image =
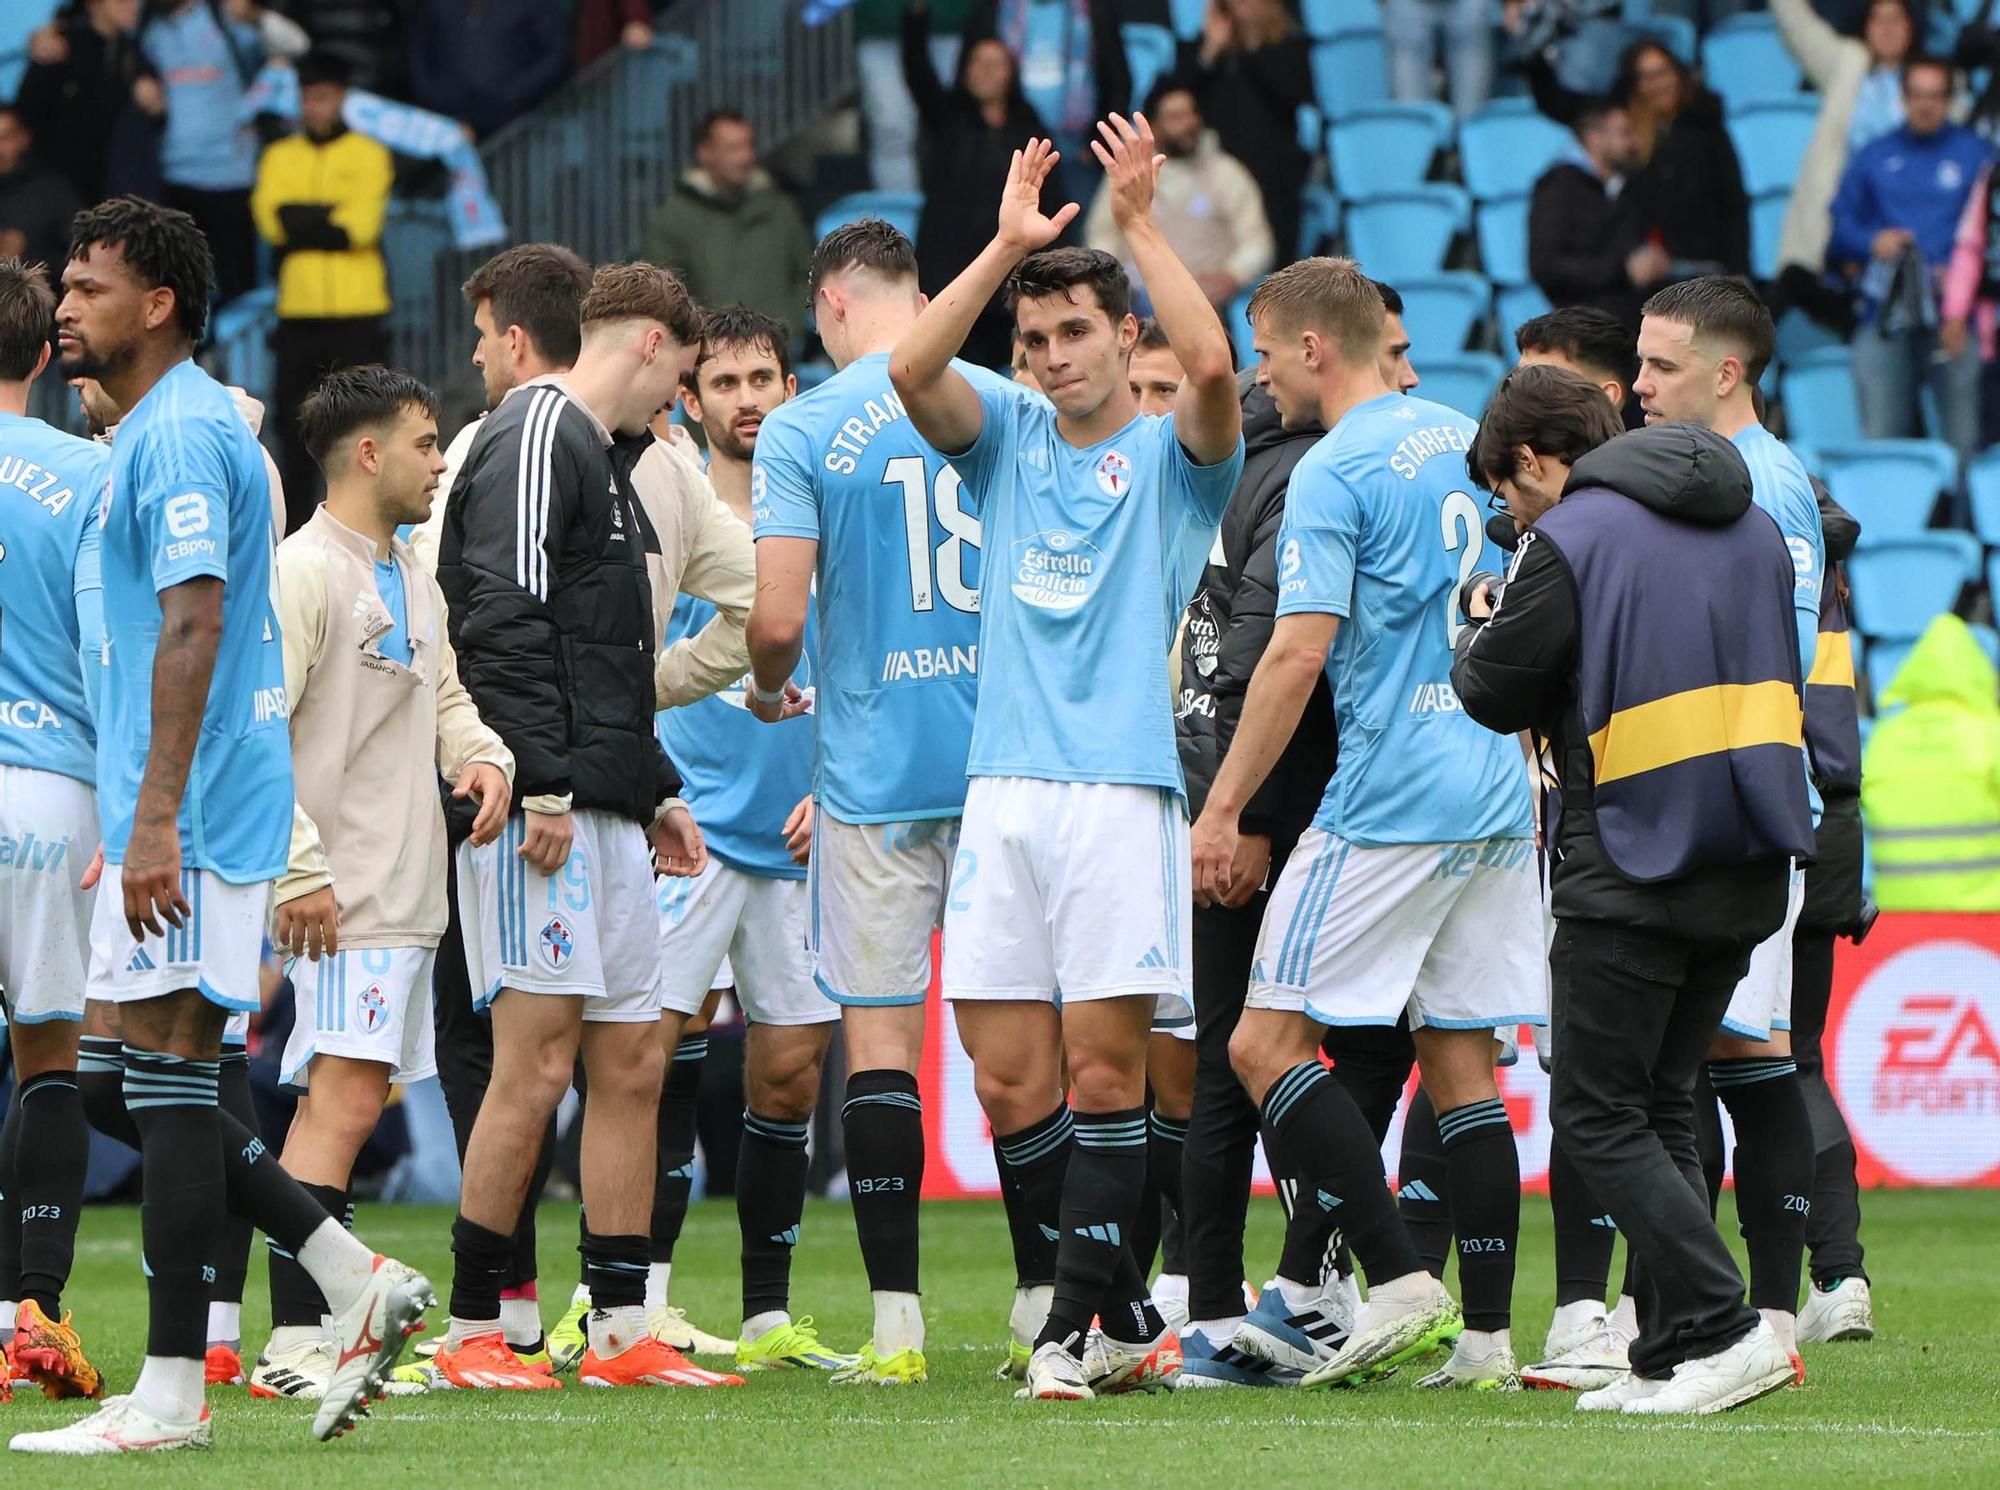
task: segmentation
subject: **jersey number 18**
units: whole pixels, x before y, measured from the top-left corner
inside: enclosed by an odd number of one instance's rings
[[[934,482],[927,481],[927,462],[923,456],[901,456],[887,462],[881,484],[902,487],[913,611],[931,612],[939,595],[949,608],[975,614],[979,609],[979,589],[964,582],[965,546],[978,550],[982,534],[979,520],[960,506],[961,479],[949,463],[940,466]],[[933,553],[930,541],[932,513],[948,535]]]

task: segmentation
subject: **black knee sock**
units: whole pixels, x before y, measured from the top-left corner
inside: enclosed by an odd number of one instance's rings
[[[683,1038],[675,1050],[664,1081],[657,1122],[659,1162],[651,1217],[649,1258],[653,1263],[670,1263],[686,1217],[692,1186],[697,1130],[697,1100],[708,1049],[708,1037],[705,1033]]]
[[[746,1109],[738,1159],[736,1201],[740,1235],[743,1319],[789,1307],[789,1284],[793,1251],[798,1242],[808,1173],[808,1122],[763,1117]]]
[[[1398,1161],[1398,1209],[1425,1269],[1441,1279],[1451,1249],[1453,1220],[1446,1153],[1439,1131],[1439,1119],[1428,1093],[1420,1085],[1408,1105]]]
[[[994,1149],[999,1166],[1013,1248],[1018,1288],[1048,1285],[1054,1282],[1063,1181],[1073,1152],[1073,1118],[1066,1103],[1041,1120],[1017,1132],[993,1137]]]
[[[1814,1185],[1807,1234],[1813,1281],[1824,1289],[1847,1277],[1866,1277],[1863,1251],[1859,1238],[1860,1213],[1855,1152],[1852,1143],[1843,1141],[1820,1151],[1815,1157]]]
[[[454,1319],[473,1321],[498,1320],[501,1295],[513,1268],[514,1237],[501,1234],[472,1222],[461,1214],[454,1219],[451,1245],[454,1256],[454,1271],[448,1311]]]
[[[254,1228],[248,1217],[231,1212],[219,1221],[216,1240],[215,1282],[211,1296],[216,1302],[240,1304],[244,1295]],[[219,1102],[223,1111],[251,1133],[258,1132],[258,1121],[251,1089],[247,1050],[226,1046],[219,1063]],[[334,1210],[337,1219],[343,1213]]]
[[[267,1238],[269,1253],[269,1283],[273,1327],[314,1327],[329,1310],[323,1295],[292,1253]],[[344,1188],[303,1183],[302,1187],[326,1213],[339,1219],[351,1230],[351,1197]]]
[[[71,1271],[88,1155],[88,1131],[76,1076],[68,1071],[49,1071],[27,1079],[19,1087],[16,1112],[9,1125],[18,1127],[7,1197],[19,1234],[17,1299],[35,1301],[50,1318],[60,1319],[60,1299]]]
[[[1281,1075],[1267,1091],[1263,1109],[1266,1122],[1275,1130],[1301,1175],[1288,1226],[1287,1255],[1322,1256],[1327,1235],[1338,1225],[1373,1286],[1421,1270],[1421,1264],[1381,1176],[1379,1149],[1354,1098],[1315,1060],[1307,1060]],[[1292,1233],[1303,1230],[1312,1235],[1294,1240]]]
[[[1148,1344],[1165,1333],[1165,1324],[1151,1299],[1146,1276],[1128,1245],[1120,1254],[1110,1282],[1100,1300],[1098,1312],[1105,1334],[1122,1344]]]
[[[1697,1153],[1707,1190],[1710,1213],[1715,1215],[1725,1172],[1724,1138],[1718,1100],[1706,1069],[1697,1074],[1693,1090],[1694,1118]]]
[[[1450,1109],[1436,1117],[1449,1177],[1452,1211],[1458,1243],[1458,1274],[1466,1326],[1472,1330],[1493,1331],[1509,1328],[1520,1215],[1520,1174],[1513,1130],[1503,1102],[1496,1097]]]
[[[296,1255],[301,1245],[329,1218],[330,1212],[280,1165],[258,1137],[244,1127],[231,1113],[220,1112],[228,1209],[263,1230],[273,1247]]]
[[[1145,1184],[1146,1128],[1144,1107],[1107,1112],[1074,1114],[1075,1142],[1062,1189],[1056,1271],[1050,1315],[1036,1343],[1061,1343],[1080,1357],[1092,1317],[1099,1313],[1122,1265],[1127,1272],[1120,1292],[1129,1292],[1136,1268],[1126,1244]]]
[[[1717,1093],[1729,1110],[1737,1140],[1734,1152],[1735,1192],[1739,1221],[1749,1261],[1749,1305],[1795,1313],[1814,1173],[1810,1121],[1794,1064],[1788,1056],[1709,1062],[1708,1073]]]
[[[1349,1272],[1353,1264],[1331,1213],[1317,1212],[1312,1217],[1301,1217],[1297,1205],[1301,1182],[1298,1166],[1281,1138],[1267,1122],[1260,1125],[1263,1146],[1286,1223],[1276,1275],[1291,1282],[1311,1285],[1322,1280],[1330,1266]]]
[[[16,1301],[20,1299],[20,1250],[22,1229],[21,1206],[18,1202],[15,1162],[19,1135],[19,1090],[16,1086],[6,1108],[4,1122],[0,1122],[0,1300]]]
[[[1163,1213],[1164,1199],[1156,1183],[1149,1163],[1139,1200],[1134,1212],[1131,1229],[1126,1245],[1133,1258],[1135,1269],[1143,1276],[1150,1273],[1158,1250],[1163,1228]]]
[[[583,1258],[583,1281],[589,1290],[593,1312],[625,1307],[643,1307],[648,1267],[648,1238],[642,1235],[603,1235],[592,1232],[585,1221],[579,1249]]]
[[[1188,1125],[1187,1118],[1168,1118],[1154,1110],[1148,1119],[1148,1151],[1149,1177],[1172,1216],[1177,1218],[1182,1214],[1185,1147]],[[1177,1234],[1170,1243],[1169,1232],[1179,1233],[1179,1226],[1171,1226],[1162,1218],[1162,1272],[1174,1273],[1184,1272],[1184,1264],[1176,1266]]]
[[[872,1292],[919,1292],[919,1198],[924,1168],[924,1143],[921,1100],[914,1074],[896,1069],[876,1069],[850,1073],[842,1112],[845,1147],[858,1240]]]
[[[138,1132],[124,1104],[123,1083],[124,1062],[122,1041],[116,1037],[83,1036],[79,1041],[78,1082],[86,1119],[95,1131],[135,1149],[139,1146]]]
[[[143,1179],[142,1246],[150,1277],[147,1356],[200,1361],[206,1350],[206,1320],[214,1235],[226,1198],[216,1060],[193,1060],[125,1045],[123,1052],[125,1102],[141,1141]]]
[[[1603,1210],[1560,1144],[1551,1144],[1548,1181],[1550,1205],[1553,1219],[1557,1293],[1556,1302],[1559,1307],[1588,1300],[1604,1302],[1617,1232],[1615,1222]]]

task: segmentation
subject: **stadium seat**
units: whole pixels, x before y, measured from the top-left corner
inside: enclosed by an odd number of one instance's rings
[[[1333,238],[1339,232],[1340,220],[1339,200],[1332,189],[1322,186],[1308,186],[1301,189],[1300,240],[1296,250],[1299,257],[1309,257],[1320,253],[1324,242]]]
[[[1849,352],[1843,345],[1808,354],[1786,369],[1781,383],[1787,439],[1795,445],[1823,446],[1850,440],[1861,426]]]
[[[888,221],[914,240],[924,200],[919,192],[861,191],[841,197],[821,211],[815,222],[816,239],[840,227],[863,218],[874,217]]]
[[[1503,197],[1526,194],[1571,139],[1569,132],[1542,115],[1488,107],[1465,121],[1460,132],[1460,148],[1464,182],[1476,200],[1483,202]]]
[[[1702,43],[1701,56],[1704,80],[1724,101],[1731,112],[1746,105],[1798,97],[1802,83],[1801,71],[1766,16],[1762,25],[1722,23]],[[1739,23],[1746,17],[1731,18]]]
[[[1845,351],[1846,345],[1839,333],[1816,320],[1802,309],[1795,306],[1786,310],[1778,319],[1776,327],[1776,362],[1787,368],[1812,354],[1834,347]]]
[[[1781,233],[1790,198],[1790,191],[1780,190],[1753,197],[1750,204],[1751,260],[1752,273],[1757,279],[1767,281],[1776,277]]]
[[[58,0],[8,0],[0,9],[0,100],[10,100],[15,97],[28,62],[27,45],[32,34],[52,18],[58,8]]]
[[[2000,668],[2000,632],[1990,625],[1976,622],[1968,624],[1968,630],[1990,662]]]
[[[1772,100],[1730,107],[1726,126],[1741,167],[1745,190],[1753,197],[1788,191],[1793,187],[1805,150],[1817,123],[1819,107],[1815,99],[1803,98]]]
[[[1405,305],[1403,321],[1422,371],[1431,356],[1461,352],[1475,329],[1488,317],[1492,301],[1492,288],[1484,276],[1468,271],[1455,271],[1432,277],[1395,281]]]
[[[1982,543],[1990,547],[2000,547],[2000,447],[1986,451],[1970,464],[1965,475],[1969,493],[1973,530]]]
[[[1817,468],[1833,498],[1862,524],[1860,546],[1924,534],[1940,493],[1956,486],[1957,462],[1951,447],[1935,441],[1907,439],[1831,445],[1821,450]]]
[[[1507,370],[1502,358],[1490,353],[1458,353],[1444,356],[1421,355],[1418,369],[1421,380],[1417,395],[1456,410],[1475,420],[1481,417],[1495,387]]]
[[[1328,38],[1345,31],[1379,28],[1381,24],[1381,8],[1377,0],[1304,0],[1298,7],[1306,32],[1314,38]]]
[[[1497,285],[1521,286],[1529,283],[1527,240],[1528,197],[1519,196],[1483,201],[1478,208],[1476,228],[1481,262],[1487,276]]]
[[[1470,208],[1462,187],[1429,182],[1421,187],[1352,205],[1346,213],[1346,236],[1350,254],[1366,269],[1380,278],[1429,274],[1442,268],[1455,236],[1467,226]]]
[[[1403,191],[1424,183],[1437,152],[1451,140],[1452,117],[1445,105],[1434,103],[1380,104],[1357,109],[1335,122],[1328,133],[1335,185],[1343,200],[1356,201]]]
[[[1867,652],[1866,675],[1871,703],[1876,718],[1885,713],[1882,699],[1890,684],[1913,648],[1915,642],[1906,640],[1892,641],[1870,641]]]
[[[1257,358],[1252,342],[1253,338],[1246,309],[1256,286],[1249,286],[1237,294],[1223,310],[1223,318],[1239,370],[1256,364]]]
[[[275,377],[275,359],[269,342],[276,323],[276,288],[268,285],[238,295],[215,313],[209,325],[213,356],[220,364],[222,380],[235,387],[253,390],[272,388]]]
[[[1514,332],[1525,322],[1548,312],[1554,307],[1539,286],[1528,284],[1499,289],[1496,299],[1496,319],[1502,351],[1512,347]]]
[[[1894,641],[1916,639],[1935,616],[1953,609],[1964,586],[1978,577],[1981,550],[1971,535],[1952,532],[1930,532],[1907,538],[1879,541],[1856,551],[1847,562],[1847,573],[1853,591],[1855,624],[1870,638]]]
[[[1693,21],[1681,15],[1662,13],[1647,16],[1633,23],[1641,31],[1656,39],[1689,68],[1695,67],[1698,57],[1698,30]]]
[[[1345,31],[1313,44],[1311,55],[1316,97],[1323,114],[1330,120],[1338,120],[1357,108],[1388,101],[1386,47],[1378,24],[1374,29]]]
[[[1312,102],[1299,105],[1297,112],[1297,131],[1299,148],[1310,156],[1317,156],[1325,149],[1326,131],[1325,119],[1317,105]]]
[[[1173,31],[1181,40],[1195,40],[1201,37],[1208,7],[1207,0],[1169,0],[1169,14]]]
[[[1174,67],[1178,44],[1173,32],[1164,25],[1127,21],[1120,28],[1132,84],[1132,106],[1135,110],[1143,107],[1156,81]]]

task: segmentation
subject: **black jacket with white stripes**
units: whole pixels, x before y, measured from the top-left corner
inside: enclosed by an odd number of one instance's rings
[[[681,785],[654,733],[652,608],[646,554],[659,545],[596,418],[555,382],[518,388],[485,420],[451,489],[441,536],[437,577],[449,604],[449,630],[462,680],[485,722],[500,734],[517,761],[515,799],[569,793],[574,808],[603,810],[644,824]]]

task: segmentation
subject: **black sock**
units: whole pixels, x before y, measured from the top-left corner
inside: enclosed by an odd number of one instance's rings
[[[263,1230],[273,1247],[294,1254],[329,1216],[329,1210],[286,1172],[257,1136],[226,1111],[220,1113],[228,1209]]]
[[[60,1320],[60,1299],[72,1268],[88,1153],[88,1131],[76,1076],[69,1071],[48,1071],[21,1082],[17,1097],[18,1131],[8,1196],[19,1227],[18,1299],[35,1301],[49,1317]]]
[[[1610,1266],[1617,1237],[1616,1224],[1597,1201],[1559,1143],[1552,1143],[1548,1173],[1549,1199],[1553,1219],[1557,1293],[1556,1302],[1559,1307],[1588,1300],[1602,1303],[1605,1299]]]
[[[1181,1217],[1183,1207],[1183,1174],[1188,1120],[1166,1117],[1155,1111],[1148,1115],[1148,1151],[1149,1179],[1173,1218]],[[1167,1218],[1161,1217],[1162,1271],[1170,1273],[1183,1272],[1184,1266],[1175,1266],[1179,1226],[1169,1227]]]
[[[1155,1181],[1149,1161],[1138,1203],[1135,1208],[1125,1248],[1132,1254],[1134,1269],[1142,1276],[1150,1273],[1162,1237],[1164,1198]]]
[[[21,1206],[18,1202],[15,1160],[19,1138],[19,1086],[11,1094],[6,1110],[4,1123],[0,1123],[0,1299],[17,1301],[22,1297],[20,1287],[20,1252],[22,1229]]]
[[[273,1326],[315,1326],[329,1310],[320,1290],[296,1259],[295,1255],[267,1238],[269,1253],[269,1285]],[[302,1183],[302,1187],[326,1213],[339,1219],[351,1229],[351,1200],[347,1191],[340,1187]]]
[[[1398,1162],[1398,1210],[1426,1271],[1441,1279],[1451,1248],[1453,1225],[1448,1167],[1437,1114],[1428,1093],[1419,1085],[1408,1106]]]
[[[206,1350],[206,1320],[215,1229],[226,1205],[216,1061],[188,1059],[126,1045],[122,1050],[126,1105],[142,1143],[142,1248],[149,1275],[149,1318],[146,1355],[200,1361]]]
[[[136,1149],[139,1145],[138,1131],[125,1107],[123,1089],[124,1062],[122,1041],[116,1037],[82,1036],[79,1042],[78,1083],[86,1119],[97,1132]]]
[[[1126,1244],[1145,1184],[1147,1137],[1144,1107],[1100,1113],[1075,1112],[1074,1146],[1062,1189],[1055,1281],[1050,1314],[1036,1344],[1060,1343],[1080,1357],[1093,1315],[1098,1315],[1124,1262],[1128,1269],[1121,1292],[1131,1292],[1131,1276],[1137,1272]]]
[[[219,1220],[216,1238],[215,1281],[211,1296],[215,1302],[241,1304],[247,1279],[254,1228],[248,1217],[232,1211]],[[242,1047],[225,1047],[219,1061],[219,1103],[223,1111],[251,1133],[258,1132],[258,1121],[250,1084],[248,1054]]]
[[[1497,1097],[1454,1108],[1436,1117],[1449,1178],[1452,1213],[1457,1234],[1459,1282],[1466,1328],[1488,1332],[1509,1328],[1520,1215],[1520,1174],[1513,1130],[1503,1102]]]
[[[1733,1156],[1737,1210],[1749,1262],[1748,1304],[1754,1308],[1796,1312],[1814,1168],[1809,1115],[1790,1057],[1766,1057],[1709,1062],[1707,1071],[1719,1097],[1729,1109],[1737,1140]]]
[[[659,1160],[650,1227],[650,1261],[670,1264],[685,1221],[691,1193],[697,1132],[697,1102],[709,1040],[705,1033],[681,1039],[668,1066],[658,1111],[657,1130]]]
[[[1123,1344],[1149,1344],[1165,1332],[1165,1324],[1150,1296],[1146,1275],[1128,1246],[1122,1250],[1111,1280],[1099,1303],[1098,1314],[1106,1336]]]
[[[593,1313],[615,1308],[643,1306],[648,1268],[648,1239],[642,1235],[603,1235],[592,1232],[586,1223],[582,1229],[583,1278],[590,1295]]]
[[[1814,1283],[1825,1289],[1847,1277],[1866,1277],[1863,1251],[1859,1238],[1860,1214],[1855,1151],[1851,1142],[1843,1141],[1820,1151],[1815,1158],[1814,1187],[1808,1221],[1807,1240],[1811,1255],[1811,1273]]]
[[[1276,1275],[1297,1284],[1316,1284],[1324,1278],[1329,1266],[1350,1272],[1352,1264],[1344,1242],[1330,1214],[1318,1210],[1312,1218],[1300,1216],[1297,1205],[1300,1187],[1299,1168],[1279,1135],[1266,1123],[1260,1123],[1261,1139],[1286,1225]]]
[[[844,1140],[857,1234],[871,1291],[919,1292],[919,1198],[924,1168],[924,1143],[921,1101],[915,1075],[895,1069],[876,1069],[850,1073],[842,1112]]]
[[[1015,1260],[1017,1287],[1026,1288],[1054,1283],[1064,1177],[1072,1156],[1074,1125],[1070,1109],[1065,1103],[1031,1126],[993,1140],[1001,1178]]]
[[[808,1168],[808,1123],[763,1117],[746,1109],[738,1158],[736,1204],[740,1231],[743,1319],[789,1307],[789,1283],[793,1251],[799,1239]]]
[[[454,1272],[448,1311],[454,1319],[473,1321],[497,1320],[500,1312],[500,1295],[513,1268],[513,1238],[482,1227],[459,1214],[452,1225],[452,1251],[454,1255]]]
[[[1263,1108],[1265,1120],[1277,1133],[1301,1175],[1287,1231],[1287,1255],[1323,1257],[1326,1237],[1338,1225],[1373,1286],[1423,1269],[1382,1178],[1379,1149],[1354,1098],[1315,1059],[1304,1061],[1279,1077],[1267,1092]],[[1303,1230],[1310,1235],[1295,1242],[1292,1232]],[[1316,1282],[1316,1275],[1292,1281]]]

